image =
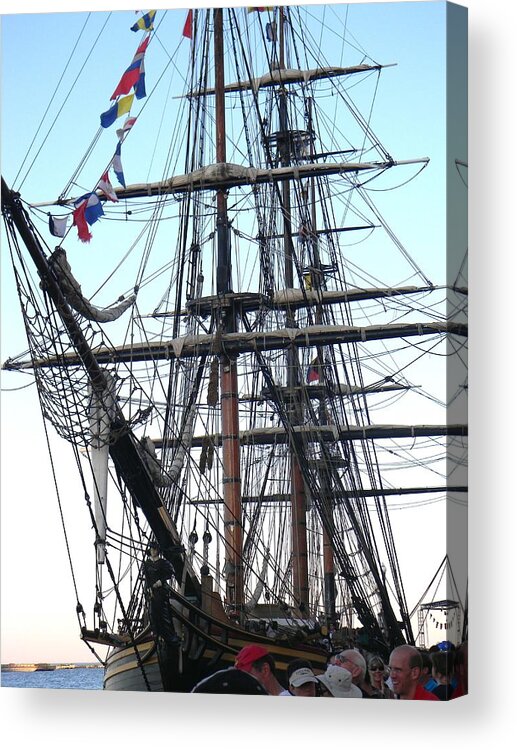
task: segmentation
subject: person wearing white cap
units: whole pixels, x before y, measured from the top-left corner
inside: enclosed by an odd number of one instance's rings
[[[318,680],[311,668],[303,667],[296,670],[290,675],[289,682],[289,691],[295,696],[314,697],[316,694],[316,687],[318,684]]]
[[[360,689],[352,683],[352,675],[346,668],[335,665],[329,665],[325,673],[317,676],[317,678],[323,687],[321,694],[327,697],[352,698],[363,698],[362,693]]]

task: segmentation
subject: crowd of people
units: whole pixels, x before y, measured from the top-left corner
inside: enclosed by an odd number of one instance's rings
[[[330,655],[325,671],[315,670],[308,659],[295,659],[287,665],[285,686],[278,679],[274,658],[264,646],[257,644],[246,645],[237,655],[234,666],[217,672],[198,683],[191,692],[198,693],[222,693],[288,696],[447,701],[467,694],[468,666],[468,641],[456,648],[449,640],[425,650],[406,644],[398,646],[391,651],[388,665],[381,656],[354,648],[348,648]]]
[[[303,659],[292,660],[287,666],[285,686],[278,679],[274,658],[261,644],[249,644],[238,653],[233,667],[219,671],[200,681],[191,692],[276,695],[281,696],[326,697],[415,700],[448,700],[465,695],[467,691],[468,641],[463,642],[457,649],[450,641],[444,641],[426,651],[407,644],[398,646],[391,651],[388,665],[380,655],[355,648],[349,648],[330,654],[325,672],[315,671],[310,661]],[[172,565],[162,557],[158,543],[151,541],[144,569],[150,605],[150,616],[155,633],[171,646],[179,646],[180,640],[174,629],[167,602],[165,587],[172,574]]]

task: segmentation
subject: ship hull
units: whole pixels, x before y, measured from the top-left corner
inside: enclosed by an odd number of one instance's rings
[[[153,638],[134,646],[115,649],[109,656],[106,663],[103,686],[105,690],[126,691],[149,691],[156,692],[163,691],[163,685],[157,653],[157,646]]]
[[[301,658],[309,660],[316,671],[324,671],[329,653],[317,643],[303,643],[295,638],[279,641],[250,632],[236,625],[228,619],[217,618],[190,604],[176,592],[175,628],[181,639],[178,645],[171,646],[149,636],[143,642],[112,648],[106,662],[104,684],[104,689],[109,690],[165,692],[190,692],[199,681],[219,670],[234,666],[236,654],[249,643],[262,644],[274,658],[278,679],[285,683],[287,666],[292,660]]]

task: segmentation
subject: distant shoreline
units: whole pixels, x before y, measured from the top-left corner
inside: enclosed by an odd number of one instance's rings
[[[2,672],[24,672],[47,671],[51,671],[63,669],[93,669],[102,668],[102,665],[97,663],[9,663],[5,664],[1,664],[0,668]]]

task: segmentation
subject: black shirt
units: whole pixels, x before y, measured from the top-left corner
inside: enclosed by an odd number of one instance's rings
[[[150,557],[144,563],[144,570],[147,586],[152,587],[159,579],[163,584],[172,577],[173,572],[173,568],[170,562],[164,558],[159,558],[153,561]]]

